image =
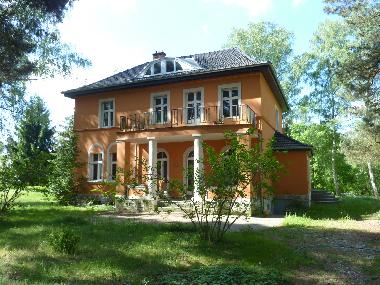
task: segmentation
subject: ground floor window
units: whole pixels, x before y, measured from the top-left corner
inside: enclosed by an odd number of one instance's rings
[[[188,187],[188,195],[192,195],[193,194],[194,180],[194,151],[192,150],[187,154],[186,159],[186,173],[185,171],[186,179],[186,183]]]
[[[161,151],[157,153],[157,174],[159,178],[165,181],[168,181],[168,157],[166,153],[167,152]]]
[[[102,154],[100,153],[91,153],[90,156],[90,163],[89,161],[90,167],[90,180],[95,181],[100,180],[102,179],[103,161]]]
[[[117,172],[117,154],[115,153],[111,153],[110,156],[110,180],[116,180]]]

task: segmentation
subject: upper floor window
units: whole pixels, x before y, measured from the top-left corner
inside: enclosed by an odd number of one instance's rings
[[[113,99],[109,100],[104,100],[100,101],[100,127],[113,127],[114,125],[115,106],[114,101]]]
[[[222,112],[223,117],[227,118],[230,117],[238,117],[240,114],[240,105],[241,97],[240,84],[227,84],[225,85],[219,86],[219,90],[221,98]]]

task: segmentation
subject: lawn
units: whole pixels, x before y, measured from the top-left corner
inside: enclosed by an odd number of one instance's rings
[[[347,199],[334,209],[317,205],[299,216],[287,216],[284,227],[253,232],[248,231],[229,233],[223,243],[211,246],[200,240],[190,227],[174,225],[150,225],[99,217],[99,213],[108,209],[104,207],[63,207],[55,204],[39,193],[31,193],[20,199],[20,205],[8,215],[0,219],[0,284],[157,284],[163,277],[173,273],[188,272],[190,268],[223,266],[230,265],[265,274],[274,273],[284,279],[283,283],[298,284],[315,284],[318,276],[329,276],[333,284],[351,284],[340,283],[339,272],[331,272],[325,266],[325,260],[311,248],[304,245],[313,241],[323,242],[323,234],[333,237],[343,231],[357,234],[368,235],[369,243],[375,250],[379,242],[379,232],[364,229],[354,230],[349,222],[378,221],[380,210],[380,202],[372,199]],[[81,236],[78,254],[72,256],[54,252],[47,242],[47,238],[50,232],[61,227],[70,228]],[[370,259],[361,258],[355,268],[363,275],[367,284],[378,284],[380,274],[376,269],[379,263],[378,255]],[[334,256],[330,249],[325,247],[326,255],[335,260],[339,260],[340,256]],[[352,203],[362,205],[359,207],[350,207]],[[336,227],[330,227],[330,223],[338,223]]]

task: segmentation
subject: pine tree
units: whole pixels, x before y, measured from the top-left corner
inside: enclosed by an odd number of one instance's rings
[[[43,101],[40,97],[33,97],[28,103],[20,121],[17,123],[16,132],[16,138],[10,138],[7,146],[11,159],[16,163],[21,163],[23,164],[18,166],[23,170],[22,180],[28,185],[34,186],[39,185],[46,185],[48,180],[49,173],[51,166],[50,161],[52,157],[54,129],[50,124],[50,114]]]

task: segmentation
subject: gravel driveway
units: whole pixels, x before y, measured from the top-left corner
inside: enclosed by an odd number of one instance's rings
[[[110,218],[132,220],[140,222],[151,223],[190,223],[190,220],[184,217],[182,213],[178,212],[173,212],[169,214],[165,212],[162,212],[158,214],[104,214],[100,217],[106,217]],[[230,231],[238,231],[248,229],[257,230],[282,226],[285,217],[279,216],[273,216],[264,218],[258,217],[248,217],[250,218],[240,217],[232,226]],[[233,216],[231,216],[232,221]]]

